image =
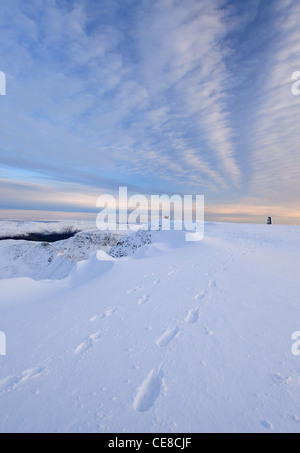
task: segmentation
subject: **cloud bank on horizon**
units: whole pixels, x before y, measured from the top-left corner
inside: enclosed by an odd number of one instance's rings
[[[300,69],[300,3],[289,0],[252,1],[234,0],[154,0],[150,2],[145,0],[34,0],[28,1],[13,0],[0,3],[0,70],[6,74],[6,96],[0,96],[1,132],[1,163],[0,167],[1,209],[82,211],[91,209],[99,193],[117,191],[119,186],[127,186],[132,193],[204,194],[211,213],[236,217],[245,220],[266,208],[265,215],[276,214],[293,222],[300,222],[299,198],[300,194],[300,130],[297,119],[300,106],[300,97],[292,94],[292,74]]]

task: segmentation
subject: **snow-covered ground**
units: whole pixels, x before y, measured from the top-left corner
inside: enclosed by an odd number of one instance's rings
[[[75,225],[69,224],[64,222],[60,223],[26,222],[0,222],[0,279],[4,278],[27,277],[37,280],[46,279],[63,279],[68,275],[75,264],[81,260],[86,260],[91,252],[103,250],[115,256],[123,256],[128,248],[128,243],[140,246],[144,243],[138,237],[142,235],[142,239],[146,232],[138,232],[130,236],[127,231],[100,231],[94,226],[83,222]],[[36,233],[42,237],[48,234],[60,234],[78,231],[72,237],[54,242],[45,242],[47,238],[42,242],[20,239]],[[1,240],[1,237],[13,237],[18,239],[11,239]],[[11,223],[13,227],[10,234],[8,227]]]
[[[292,354],[292,332],[300,330],[299,274],[300,228],[291,226],[206,223],[204,240],[197,242],[185,242],[185,232],[153,232],[140,243],[142,233],[122,240],[117,251],[110,256],[104,250],[90,254],[88,260],[73,263],[66,278],[58,280],[40,280],[35,276],[0,280],[0,330],[6,334],[6,356],[0,356],[0,432],[300,432],[300,357]],[[16,242],[21,246],[21,241],[4,241],[7,257]],[[43,253],[43,246],[36,242],[31,259]],[[36,274],[41,272],[41,264],[37,259]],[[120,247],[131,251],[136,253],[120,253]]]

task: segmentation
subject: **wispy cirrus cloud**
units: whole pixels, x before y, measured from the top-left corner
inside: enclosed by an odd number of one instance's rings
[[[30,167],[64,177],[79,178],[77,169],[81,169],[82,181],[90,173],[100,182],[105,172],[117,177],[124,176],[124,183],[142,173],[147,178],[159,178],[161,187],[168,187],[167,181],[175,177],[186,177],[186,183],[211,188],[238,183],[240,175],[235,161],[228,115],[226,111],[226,94],[222,84],[226,72],[222,52],[222,40],[226,33],[226,13],[221,2],[200,2],[189,0],[184,6],[170,0],[142,2],[136,7],[130,2],[126,2],[132,13],[132,31],[125,28],[128,18],[117,2],[62,2],[59,7],[57,2],[50,0],[45,4],[35,0],[26,8],[20,1],[14,0],[9,4],[1,5],[1,15],[4,26],[5,45],[0,52],[9,80],[9,90],[5,105],[1,105],[3,118],[3,141],[12,151],[1,156],[5,165]]]
[[[132,191],[143,193],[204,193],[208,202],[219,208],[222,203],[248,203],[251,208],[256,204],[265,207],[287,206],[292,213],[299,197],[299,131],[297,119],[300,98],[291,95],[291,73],[300,69],[299,32],[297,25],[300,19],[299,4],[286,0],[244,2],[237,0],[152,0],[123,0],[61,0],[12,1],[0,3],[0,69],[7,75],[7,95],[0,98],[1,134],[0,157],[3,168],[1,194],[7,193],[13,205],[18,206],[18,194],[28,183],[26,194],[28,205],[41,206],[43,193],[45,204],[54,208],[52,201],[62,192],[65,201],[77,194],[83,208],[91,205],[89,200],[79,197],[78,191],[94,195],[96,191],[114,191],[118,186],[125,185]],[[39,196],[30,184],[42,184]],[[34,181],[37,173],[42,180]],[[46,196],[47,186],[52,197]]]
[[[300,129],[297,119],[300,109],[300,98],[292,95],[292,76],[293,72],[300,69],[300,31],[299,27],[300,15],[300,3],[284,0],[277,2],[273,12],[273,26],[276,27],[277,33],[272,43],[272,54],[268,55],[264,84],[260,88],[260,104],[256,112],[256,117],[252,127],[254,134],[252,144],[253,149],[252,160],[253,173],[252,180],[252,193],[262,197],[266,200],[289,204],[293,202],[299,203],[300,189],[300,155],[299,151],[300,135]]]
[[[177,146],[174,150],[176,161],[187,163],[187,156],[193,154],[192,165],[197,157],[197,172],[206,174],[218,185],[223,185],[222,174],[234,184],[238,184],[240,180],[240,172],[234,156],[234,147],[231,139],[233,134],[226,105],[227,94],[223,84],[229,73],[223,60],[228,50],[223,42],[228,30],[227,11],[221,7],[225,2],[198,2],[193,0],[180,4],[172,0],[157,1],[154,7],[146,9],[137,32],[138,51],[140,51],[141,59],[138,70],[147,87],[154,107],[168,112],[168,119],[164,116],[160,127],[169,139],[169,131],[176,131],[181,140],[181,153]],[[188,132],[193,129],[193,135]],[[193,153],[187,151],[193,148]]]

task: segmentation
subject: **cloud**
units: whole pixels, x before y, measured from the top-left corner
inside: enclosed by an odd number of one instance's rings
[[[92,190],[83,186],[67,183],[58,185],[50,182],[39,183],[23,182],[4,179],[0,178],[0,188],[3,198],[0,205],[0,209],[20,209],[61,210],[70,211],[74,210],[83,211],[96,211],[96,201],[100,191]]]
[[[272,44],[272,54],[268,56],[265,75],[265,83],[260,89],[260,104],[256,112],[255,122],[251,125],[253,133],[252,147],[253,151],[252,158],[253,175],[252,180],[252,194],[263,195],[268,201],[286,202],[299,200],[300,192],[299,182],[300,178],[300,156],[299,151],[300,131],[297,119],[300,106],[300,98],[292,95],[292,76],[293,72],[300,69],[300,32],[299,28],[300,12],[300,5],[296,2],[283,1],[278,3],[277,7],[274,11],[273,27],[276,27],[277,35]]]
[[[262,206],[283,206],[299,199],[299,129],[297,120],[300,98],[291,95],[292,73],[300,69],[299,31],[300,7],[296,2],[254,0],[250,3],[231,0],[187,0],[119,1],[115,0],[31,1],[12,0],[0,3],[0,70],[6,74],[8,95],[0,97],[2,185],[6,181],[13,205],[39,205],[32,184],[51,186],[48,204],[72,208],[70,193],[96,194],[104,190],[113,192],[125,184],[132,193],[203,193],[209,203],[218,199],[217,206],[234,200],[238,204],[250,198]]]
[[[226,93],[222,85],[226,72],[223,60],[222,40],[226,34],[226,15],[221,2],[199,2],[190,0],[183,5],[171,0],[144,2],[135,8],[129,1],[135,27],[131,30],[125,29],[127,18],[118,3],[105,1],[100,7],[98,2],[62,2],[60,6],[53,0],[49,0],[46,5],[38,0],[33,0],[26,9],[21,1],[14,0],[9,4],[0,5],[5,44],[0,50],[1,61],[5,63],[5,71],[8,77],[8,97],[1,107],[4,119],[2,141],[11,151],[2,150],[3,164],[37,170],[82,182],[91,174],[100,184],[105,173],[111,173],[124,178],[124,184],[142,174],[148,179],[156,177],[166,189],[171,178],[183,177],[207,189],[238,183],[240,176],[231,139],[232,133],[226,105]],[[190,163],[186,156],[193,156]]]
[[[227,96],[223,81],[229,76],[224,61],[224,55],[227,50],[222,43],[227,32],[226,19],[226,10],[221,8],[221,2],[200,2],[190,1],[180,4],[172,0],[154,2],[154,7],[145,11],[137,32],[138,49],[141,55],[141,61],[138,69],[146,86],[153,104],[157,104],[168,112],[168,118],[164,118],[161,128],[163,132],[176,131],[182,142],[186,135],[185,130],[192,127],[198,142],[206,142],[202,149],[195,147],[196,139],[191,144],[191,137],[186,137],[187,142],[184,148],[194,148],[199,163],[206,159],[206,164],[197,166],[197,172],[212,176],[215,183],[219,184],[222,178],[220,173],[224,173],[231,183],[238,185],[240,180],[240,172],[234,156],[234,147],[231,140],[232,134],[226,103]],[[207,160],[214,161],[214,170],[208,168]],[[181,155],[176,153],[177,160],[181,162]],[[219,168],[218,175],[215,168]]]

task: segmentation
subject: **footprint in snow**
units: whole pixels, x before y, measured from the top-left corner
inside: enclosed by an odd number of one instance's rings
[[[47,369],[46,364],[52,359],[49,359],[42,364],[42,365],[28,369],[19,374],[7,377],[1,380],[0,381],[0,393],[8,392],[13,390],[17,390],[26,382],[30,380],[38,377],[43,374],[47,374]]]
[[[75,348],[74,352],[76,355],[81,354],[86,352],[93,346],[97,343],[103,334],[103,331],[99,331],[95,333],[90,335],[89,337],[82,342]]]
[[[205,331],[204,329],[206,335],[213,336],[214,335],[214,331],[211,330],[207,328],[205,328]]]
[[[102,315],[96,315],[90,318],[90,322],[92,322],[92,323],[96,321],[98,319],[104,319],[102,317],[104,316]]]
[[[110,308],[106,310],[105,313],[98,315],[96,315],[91,318],[90,317],[90,322],[92,322],[92,323],[99,319],[104,319],[108,317],[117,310],[115,309],[117,308]]]
[[[292,382],[292,377],[290,376],[284,377],[279,373],[275,373],[272,378],[272,381],[274,385],[277,385],[283,387],[291,384]]]
[[[209,287],[213,288],[217,286],[216,281],[214,280],[210,280],[208,286],[209,284]]]
[[[162,365],[152,369],[146,378],[138,389],[136,396],[134,400],[133,407],[136,411],[141,412],[145,412],[149,410],[154,404],[160,393],[162,389],[162,375],[163,377],[162,369]]]
[[[199,313],[199,307],[195,307],[197,308],[191,309],[189,310],[185,319],[186,322],[191,324],[194,323],[198,321]]]
[[[145,304],[151,300],[151,297],[148,295],[146,294],[144,295],[138,299],[138,303],[139,305],[144,304]]]
[[[205,291],[200,291],[202,292],[197,292],[194,297],[195,300],[200,300],[204,298],[206,294]]]
[[[261,423],[263,426],[265,428],[269,430],[274,430],[274,427],[272,423],[267,420],[262,420]]]
[[[174,329],[168,328],[156,342],[157,345],[161,347],[167,346],[179,332],[179,327],[177,326],[173,328]]]
[[[159,278],[155,278],[153,282],[153,285],[156,285],[162,282],[161,281]]]
[[[127,292],[126,292],[128,295],[133,293],[142,289],[142,287],[140,286],[136,286],[135,288],[127,290]]]

